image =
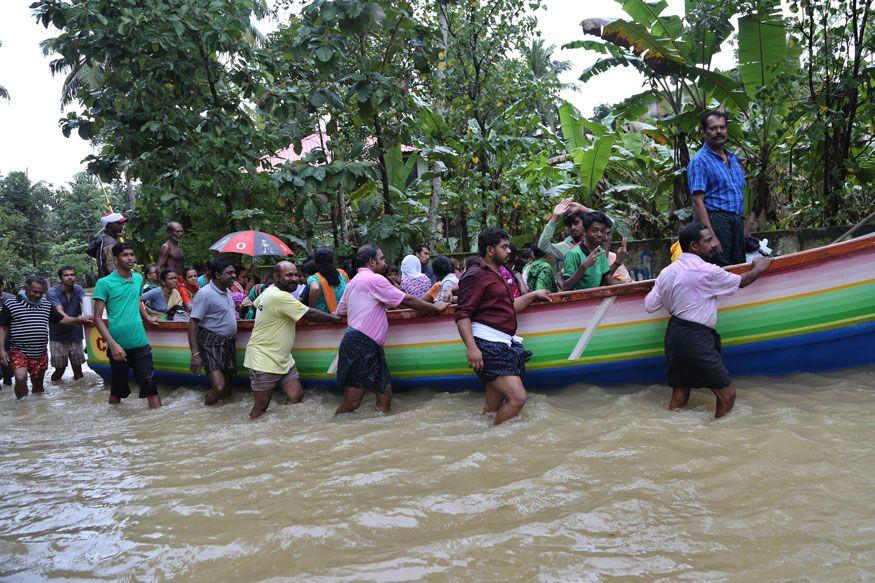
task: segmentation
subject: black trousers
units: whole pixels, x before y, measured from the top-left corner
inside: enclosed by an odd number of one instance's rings
[[[744,224],[742,216],[727,212],[709,210],[708,213],[714,234],[721,244],[722,252],[713,262],[718,265],[723,267],[731,265],[742,264],[746,262],[744,235]]]
[[[126,359],[121,361],[114,360],[111,353],[107,351],[112,374],[111,387],[111,395],[123,399],[128,397],[131,393],[128,380],[131,371],[139,387],[139,398],[145,398],[159,394],[154,381],[154,369],[151,348],[148,344],[140,347],[125,349]]]

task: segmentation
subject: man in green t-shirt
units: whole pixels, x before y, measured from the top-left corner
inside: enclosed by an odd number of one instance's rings
[[[609,256],[605,249],[608,243],[609,231],[613,222],[601,211],[592,211],[587,213],[579,213],[584,231],[580,243],[572,248],[564,257],[562,290],[580,290],[621,283],[614,280],[614,274],[622,265],[627,253],[625,240],[617,252],[613,262],[609,262]]]
[[[139,397],[148,399],[149,408],[158,408],[162,404],[154,380],[154,368],[151,350],[143,324],[144,319],[153,324],[157,324],[158,319],[147,315],[140,301],[140,292],[143,286],[143,275],[132,272],[135,262],[133,247],[127,243],[117,243],[111,248],[116,264],[115,270],[105,277],[98,280],[93,294],[95,326],[106,342],[111,371],[110,404],[118,404],[131,393],[127,376],[131,370],[139,386]],[[102,318],[105,308],[109,324]]]

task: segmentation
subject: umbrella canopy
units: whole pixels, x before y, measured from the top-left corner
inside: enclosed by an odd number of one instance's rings
[[[259,231],[248,230],[235,232],[224,236],[213,244],[209,249],[222,253],[237,253],[252,256],[280,256],[295,255],[290,247],[275,236]]]

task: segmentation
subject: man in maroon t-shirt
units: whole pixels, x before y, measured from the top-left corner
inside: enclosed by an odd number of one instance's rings
[[[522,338],[515,336],[517,325],[516,315],[537,299],[551,301],[547,290],[537,290],[513,299],[512,291],[498,270],[506,263],[510,254],[510,235],[502,228],[488,228],[478,235],[478,249],[479,259],[466,270],[459,282],[458,304],[455,311],[455,318],[460,335],[467,348],[467,357],[470,365],[484,386],[486,394],[485,414],[496,413],[495,425],[517,416],[527,400],[522,378],[526,363],[533,355],[522,347]]]

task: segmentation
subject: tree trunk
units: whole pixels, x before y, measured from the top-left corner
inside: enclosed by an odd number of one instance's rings
[[[441,236],[440,225],[440,218],[438,211],[440,200],[440,193],[442,185],[441,176],[439,175],[440,167],[436,162],[431,169],[437,175],[432,179],[431,184],[432,189],[430,198],[427,218],[428,238],[428,244],[433,248],[434,241]]]
[[[350,242],[349,235],[349,229],[347,207],[344,188],[342,186],[338,188],[337,198],[339,210],[340,230],[340,239],[342,244],[347,244]]]
[[[132,180],[129,173],[127,166],[124,173],[125,187],[129,208],[132,212],[134,210],[136,203],[136,198],[134,189],[132,184]]]
[[[373,119],[374,123],[376,142],[378,153],[378,162],[380,177],[382,185],[382,194],[385,214],[391,214],[392,210],[391,199],[389,187],[390,186],[386,166],[384,146],[382,136],[382,130],[378,115],[374,115]]]
[[[671,210],[674,211],[688,207],[691,205],[688,181],[685,172],[675,177],[673,188],[673,194]],[[688,146],[686,140],[686,133],[680,132],[675,135],[674,161],[676,168],[682,168],[685,170],[689,163],[690,157]],[[672,214],[671,223],[676,222],[676,215]]]
[[[460,207],[461,234],[462,246],[465,253],[469,253],[471,249],[469,232],[468,229],[468,214],[464,197],[459,197]]]

